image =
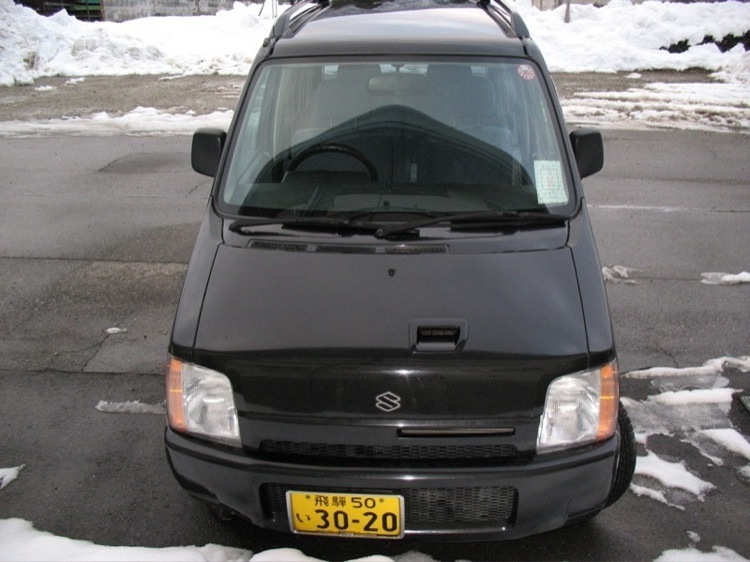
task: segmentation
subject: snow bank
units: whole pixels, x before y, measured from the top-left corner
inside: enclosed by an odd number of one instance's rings
[[[260,14],[260,5],[235,3],[233,9],[212,16],[144,18],[120,23],[79,21],[63,12],[46,18],[9,0],[0,0],[0,85],[29,84],[39,77],[55,75],[192,74],[246,74],[258,49],[272,24],[271,9]],[[577,72],[610,72],[640,69],[683,69],[697,67],[719,72],[722,79],[743,84],[750,90],[750,56],[740,45],[723,54],[715,44],[700,45],[706,35],[721,39],[728,35],[742,36],[750,26],[750,4],[736,1],[688,4],[650,1],[635,5],[626,0],[614,0],[602,9],[587,5],[571,5],[571,22],[564,23],[564,7],[543,12],[532,6],[531,0],[519,0],[516,5],[541,48],[552,71]],[[681,41],[688,41],[692,46],[683,53],[673,54],[663,49]]]
[[[545,56],[550,70],[572,72],[612,72],[642,69],[674,69],[703,68],[715,71],[732,66],[736,71],[748,64],[748,58],[741,46],[723,54],[715,44],[700,45],[706,35],[719,40],[730,34],[740,38],[748,30],[750,19],[750,4],[740,2],[694,3],[690,4],[648,1],[634,5],[629,0],[612,0],[606,7],[597,8],[592,5],[571,4],[570,24],[564,24],[565,6],[549,11],[540,11],[532,6],[531,0],[517,0],[516,5]],[[665,48],[685,40],[693,47],[682,53],[669,53]]]
[[[0,52],[0,85],[31,84],[37,77],[58,75],[69,76],[93,75],[160,74],[246,74],[253,59],[272,23],[271,11],[267,10],[259,17],[260,4],[245,6],[237,2],[231,11],[223,11],[214,16],[145,18],[121,23],[105,22],[82,22],[62,11],[50,17],[42,17],[29,8],[14,4],[12,0],[0,0],[0,37],[2,41]]]

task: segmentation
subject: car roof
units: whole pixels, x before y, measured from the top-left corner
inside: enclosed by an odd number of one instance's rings
[[[521,56],[528,55],[525,44],[528,39],[528,30],[518,14],[498,0],[481,0],[477,2],[458,0],[310,0],[296,4],[279,17],[266,44],[272,52],[272,57],[299,57],[325,55],[431,55]]]

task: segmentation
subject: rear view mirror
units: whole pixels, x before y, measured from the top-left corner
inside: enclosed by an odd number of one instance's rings
[[[578,171],[581,179],[599,172],[603,167],[604,160],[603,143],[601,134],[598,130],[592,129],[580,129],[570,133],[570,139],[577,164]]]
[[[226,137],[226,133],[223,130],[211,128],[204,128],[197,131],[193,134],[191,157],[191,163],[194,170],[198,173],[211,177],[215,177],[218,170],[219,163]]]

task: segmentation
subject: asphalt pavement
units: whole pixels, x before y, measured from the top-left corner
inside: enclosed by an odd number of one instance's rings
[[[159,403],[163,400],[162,374],[172,316],[210,187],[209,182],[189,169],[189,137],[131,137],[0,139],[0,288],[0,467],[26,465],[17,480],[0,492],[0,518],[20,517],[54,534],[112,545],[166,546],[215,543],[258,551],[280,547],[297,547],[309,555],[335,561],[377,553],[394,555],[416,549],[440,560],[652,560],[666,550],[692,545],[688,532],[700,534],[702,551],[718,544],[750,558],[750,483],[736,475],[742,459],[732,457],[722,467],[708,462],[696,450],[672,438],[657,439],[654,445],[666,458],[684,458],[718,489],[680,510],[632,493],[588,523],[519,541],[471,544],[416,544],[408,542],[323,540],[261,532],[239,521],[221,523],[180,489],[169,472],[162,446],[163,416],[150,414],[110,414],[95,409],[99,401]],[[622,371],[651,366],[692,367],[717,356],[750,354],[750,285],[716,286],[701,284],[701,273],[716,271],[736,273],[750,268],[750,136],[676,131],[606,131],[606,170],[586,181],[586,192],[603,265],[633,268],[631,280],[607,284]],[[736,400],[727,416],[740,432],[750,436],[750,416]],[[650,391],[646,383],[624,379],[623,395],[642,401]],[[732,388],[750,390],[749,374],[729,369],[726,374]]]

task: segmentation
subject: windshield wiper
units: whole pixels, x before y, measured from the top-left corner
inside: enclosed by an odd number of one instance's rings
[[[267,219],[238,219],[233,221],[229,226],[229,230],[238,234],[245,235],[253,234],[252,228],[266,226],[278,225],[288,228],[304,230],[308,229],[342,231],[373,233],[378,229],[380,225],[371,223],[343,218],[329,217],[315,217],[299,216],[282,219],[271,218]]]
[[[282,219],[273,218],[243,219],[234,220],[229,226],[230,231],[243,235],[253,234],[253,228],[265,226],[280,225],[286,228],[304,230],[308,229],[371,234],[378,239],[386,239],[392,236],[409,232],[424,227],[448,222],[452,229],[474,229],[492,227],[512,227],[533,224],[546,224],[561,223],[568,220],[569,216],[552,214],[540,211],[506,211],[485,211],[432,216],[422,219],[397,223],[387,226],[382,224],[349,218],[333,217],[315,217],[301,216]]]
[[[504,210],[485,211],[447,215],[430,219],[419,220],[395,224],[391,226],[378,228],[373,235],[377,238],[384,239],[394,235],[445,222],[450,223],[452,229],[471,229],[501,226],[520,226],[532,224],[547,224],[560,223],[570,219],[565,215],[550,214],[546,212],[521,210],[516,211]]]

